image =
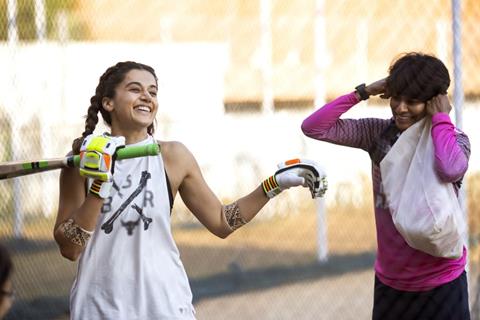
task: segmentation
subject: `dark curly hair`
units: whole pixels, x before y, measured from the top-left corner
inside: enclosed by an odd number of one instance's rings
[[[416,52],[404,53],[392,63],[389,69],[389,75],[386,81],[386,92],[392,97],[405,97],[406,99],[417,100],[425,102],[439,94],[446,94],[450,83],[450,78],[448,70],[442,61],[432,55]]]
[[[90,102],[85,122],[85,130],[80,137],[74,140],[72,146],[72,150],[74,154],[79,154],[80,147],[85,137],[93,133],[98,121],[98,112],[100,112],[105,123],[111,126],[111,116],[109,112],[103,108],[102,101],[104,97],[113,98],[115,94],[115,89],[124,79],[127,73],[132,70],[145,70],[151,73],[157,82],[158,79],[153,68],[147,65],[131,61],[127,61],[123,62],[120,62],[106,70],[104,74],[100,78],[94,96],[91,97]],[[147,128],[149,134],[154,134],[154,125],[153,123]]]

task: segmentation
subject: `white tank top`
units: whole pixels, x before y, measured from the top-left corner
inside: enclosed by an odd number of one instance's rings
[[[192,295],[187,277],[171,232],[170,215],[170,199],[162,156],[151,156],[119,161],[115,163],[114,184],[110,197],[105,200],[95,231],[80,258],[76,277],[71,291],[70,304],[71,319],[89,319],[141,320],[150,319],[194,319],[194,309],[192,303]],[[147,139],[130,146],[156,143],[150,135]]]

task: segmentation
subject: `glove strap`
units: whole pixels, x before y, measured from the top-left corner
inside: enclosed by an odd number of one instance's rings
[[[264,192],[266,196],[270,199],[276,196],[281,193],[282,190],[280,188],[276,179],[274,175],[266,179],[262,182],[262,187]]]
[[[104,182],[100,180],[95,179],[92,183],[90,187],[89,192],[95,195],[100,198],[104,199],[110,196],[111,186],[112,188],[112,182]]]

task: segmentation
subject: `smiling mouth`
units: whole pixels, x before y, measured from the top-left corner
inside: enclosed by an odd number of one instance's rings
[[[151,113],[152,112],[151,107],[142,105],[134,107],[134,110],[138,110],[139,111]]]
[[[412,120],[412,117],[408,116],[403,116],[397,115],[396,114],[395,119],[401,122],[407,122]]]

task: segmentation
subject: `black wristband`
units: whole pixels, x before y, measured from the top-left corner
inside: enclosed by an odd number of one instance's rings
[[[354,88],[360,97],[361,100],[366,100],[368,99],[370,95],[368,94],[366,90],[366,86],[365,83],[363,83]]]

